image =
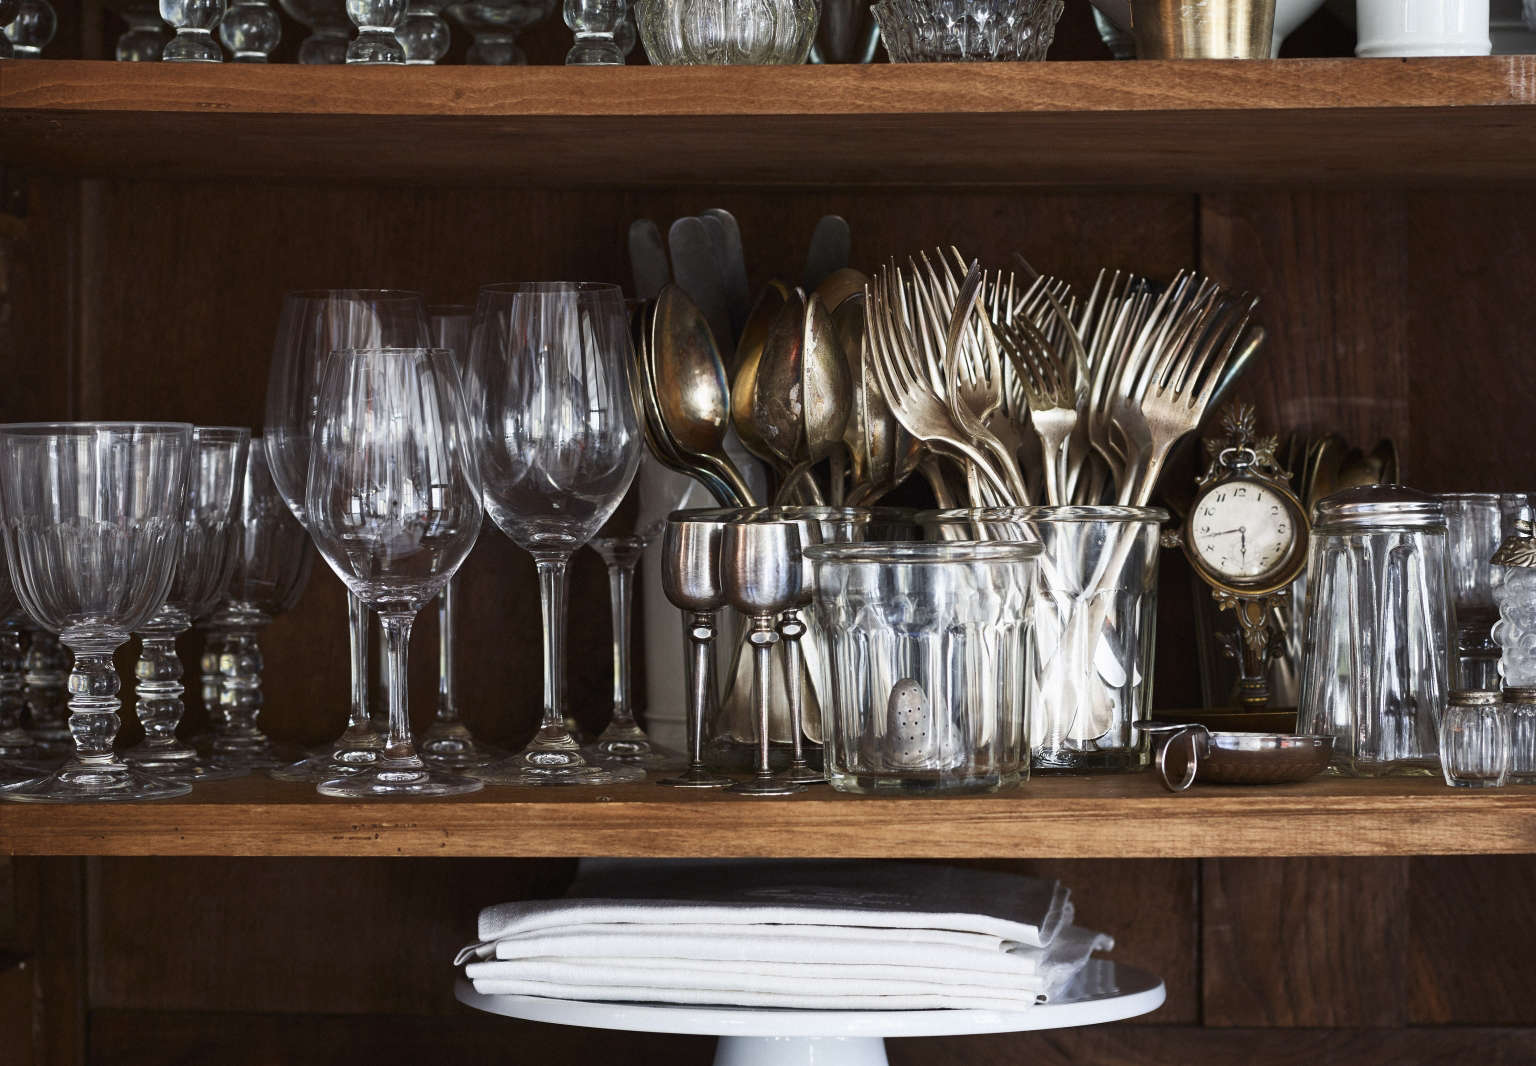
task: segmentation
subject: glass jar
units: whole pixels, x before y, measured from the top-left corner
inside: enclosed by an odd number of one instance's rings
[[[1150,743],[1132,724],[1150,719],[1156,628],[1156,603],[1160,525],[1170,516],[1160,509],[1101,506],[1038,507],[928,512],[921,517],[931,539],[1034,540],[1042,545],[1029,626],[1029,734],[1035,771],[1135,771],[1149,765]]]
[[[1442,505],[1435,497],[1400,486],[1368,486],[1344,490],[1318,502],[1309,552],[1309,600],[1297,731],[1336,737],[1332,769],[1348,775],[1433,774],[1439,771],[1438,717],[1447,700],[1454,624],[1449,588],[1446,527]]]
[[[1457,661],[1453,683],[1464,689],[1499,688],[1499,647],[1490,634],[1498,615],[1497,597],[1503,568],[1493,566],[1490,561],[1527,501],[1522,493],[1451,493],[1438,496],[1445,511],[1451,584],[1457,628]]]
[[[1536,688],[1522,687],[1506,689],[1504,693],[1505,707],[1509,717],[1510,739],[1510,757],[1509,784],[1536,784]]]
[[[638,28],[648,59],[653,65],[796,65],[806,62],[821,12],[817,0],[638,0],[635,7]]]
[[[1439,747],[1443,775],[1448,786],[1470,788],[1503,787],[1509,778],[1511,759],[1511,720],[1500,692],[1496,690],[1460,690],[1450,693],[1440,726]]]
[[[823,707],[824,761],[828,780],[837,790],[862,793],[922,793],[996,790],[1028,777],[1029,759],[1025,739],[1025,630],[1038,545],[1011,543],[898,543],[812,546],[804,550],[816,569],[815,604],[833,679]]]

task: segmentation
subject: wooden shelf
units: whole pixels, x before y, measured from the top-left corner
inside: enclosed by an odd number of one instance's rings
[[[1399,60],[1318,59],[1235,62],[1080,62],[724,68],[432,67],[403,69],[41,61],[0,66],[0,161],[82,174],[501,184],[999,184],[1178,185],[1421,182],[1536,178],[1536,56]]]
[[[1019,791],[986,797],[916,798],[855,797],[819,789],[794,798],[765,800],[668,790],[647,782],[608,789],[488,790],[457,799],[363,803],[319,798],[310,787],[255,778],[202,785],[186,799],[156,803],[40,806],[0,803],[0,851],[15,854],[290,856],[557,856],[1154,857],[1536,853],[1536,788],[1467,793],[1428,779],[1361,781],[1324,778],[1284,788],[1199,788],[1183,796],[1165,792],[1150,774],[1123,777],[1035,779]]]

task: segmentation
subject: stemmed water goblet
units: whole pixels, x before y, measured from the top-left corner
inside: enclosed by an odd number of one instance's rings
[[[452,795],[481,789],[482,781],[426,766],[415,751],[407,709],[407,656],[410,631],[417,611],[442,590],[474,545],[483,517],[459,374],[450,353],[441,349],[343,349],[329,357],[317,413],[306,500],[309,533],[329,565],[380,618],[388,663],[389,733],[377,764],[360,772],[332,777],[316,786],[322,794],[346,797]]]
[[[257,769],[276,769],[291,761],[257,725],[264,702],[261,679],[263,662],[258,633],[278,615],[293,609],[307,584],[314,559],[308,535],[275,488],[262,441],[257,437],[252,444],[239,497],[232,569],[225,599],[205,623],[204,699],[213,725],[204,745],[220,763]]]
[[[732,785],[728,791],[752,796],[783,796],[805,791],[805,784],[775,776],[770,765],[770,700],[773,646],[781,638],[774,624],[777,617],[800,601],[803,563],[797,523],[752,516],[732,521],[724,530],[721,552],[722,582],[728,602],[749,620],[748,642],[753,653],[753,706],[756,725],[757,761],[753,779]]]
[[[456,573],[447,583],[438,599],[439,625],[439,689],[437,709],[433,720],[418,744],[422,758],[432,765],[447,769],[462,769],[485,765],[505,753],[476,739],[462,720],[457,698],[455,671],[455,598],[460,576]],[[468,357],[470,330],[473,308],[462,305],[438,305],[427,308],[433,346],[450,351],[461,374]]]
[[[597,762],[636,765],[649,769],[670,768],[679,765],[680,756],[654,744],[635,720],[632,702],[631,633],[634,575],[641,557],[665,525],[666,511],[657,512],[637,490],[641,480],[637,475],[625,503],[587,544],[605,561],[609,580],[614,648],[613,707],[611,722],[587,751]],[[653,460],[642,454],[642,464]]]
[[[641,767],[591,765],[563,722],[568,561],[606,522],[627,491],[638,465],[640,438],[628,375],[633,356],[622,292],[612,284],[553,282],[482,287],[477,303],[467,381],[485,508],[499,528],[534,557],[539,577],[542,611],[544,663],[543,710],[540,729],[524,750],[475,772],[489,783],[527,785],[604,784],[644,777]]]
[[[112,746],[118,730],[119,680],[112,655],[167,597],[180,550],[186,507],[192,426],[182,423],[55,423],[0,426],[0,508],[8,566],[16,594],[29,616],[57,634],[75,656],[69,684],[74,755],[50,776],[0,792],[8,800],[42,802],[75,802],[163,798],[186,794],[192,786],[159,778],[116,758]]]
[[[732,784],[732,779],[713,773],[705,766],[702,753],[704,722],[713,709],[715,686],[713,673],[715,628],[719,609],[727,604],[721,574],[721,546],[728,519],[725,512],[676,512],[666,522],[662,548],[662,584],[668,600],[682,611],[692,649],[688,666],[687,688],[689,703],[686,726],[689,752],[689,767],[683,774],[658,781],[662,785],[690,788],[723,788]]]
[[[160,777],[211,780],[241,776],[247,769],[201,758],[194,748],[179,741],[174,733],[183,716],[183,668],[175,646],[179,636],[191,628],[193,620],[209,611],[225,593],[232,573],[240,502],[251,433],[242,427],[194,427],[187,480],[186,516],[181,548],[168,598],[133,632],[141,639],[141,650],[135,673],[138,717],[146,739],[123,754],[127,761]]]
[[[429,327],[420,293],[396,290],[337,289],[289,293],[282,306],[270,371],[263,442],[273,482],[295,517],[305,524],[305,491],[322,364],[332,351],[351,348],[419,348],[429,344]],[[383,742],[371,723],[368,707],[368,615],[359,598],[349,591],[351,702],[347,728],[334,743],[311,757],[272,774],[281,780],[319,781],[335,775],[337,766],[362,768],[375,762]]]

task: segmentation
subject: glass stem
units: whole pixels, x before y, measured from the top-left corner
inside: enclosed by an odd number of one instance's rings
[[[415,614],[404,612],[381,613],[380,619],[383,632],[387,667],[388,731],[383,756],[388,762],[421,765],[415,751],[408,714],[408,661],[409,639]]]
[[[446,585],[440,595],[438,608],[439,622],[439,696],[435,720],[441,724],[454,724],[460,720],[456,701],[454,671],[454,613],[453,600],[458,579],[456,574]]]
[[[176,748],[175,731],[183,715],[183,669],[176,647],[177,628],[168,626],[163,628],[147,629],[140,632],[141,652],[135,669],[138,718],[145,731],[145,743],[152,748]]]
[[[221,655],[226,650],[227,636],[221,629],[216,629],[210,624],[204,631],[204,648],[199,662],[201,691],[204,707],[209,719],[210,732],[216,735],[226,732],[229,719],[223,707],[222,693],[223,679],[220,664]]]
[[[565,661],[565,644],[568,600],[567,569],[569,554],[536,557],[536,563],[540,587],[543,630],[544,667],[544,704],[541,731],[556,731],[566,734],[561,696],[562,688],[561,682]]]
[[[623,727],[635,726],[631,698],[631,625],[635,560],[612,562],[608,567],[610,589],[614,651],[613,674],[613,725]]]
[[[114,758],[113,746],[120,724],[118,713],[120,682],[113,658],[116,644],[87,639],[76,642],[66,642],[74,653],[73,667],[69,676],[69,727],[75,746],[73,763],[87,767],[120,766]]]
[[[347,732],[361,734],[372,731],[368,705],[369,616],[366,608],[358,597],[349,591],[348,596],[350,652],[351,664],[351,698],[350,715]]]
[[[22,715],[26,705],[24,671],[25,655],[21,628],[13,619],[0,624],[0,754],[16,754],[31,746],[31,737],[21,726]]]
[[[261,735],[257,723],[263,703],[262,680],[263,660],[259,642],[258,625],[254,620],[244,620],[227,630],[220,659],[222,678],[220,701],[225,727],[221,732],[225,741],[254,739]]]

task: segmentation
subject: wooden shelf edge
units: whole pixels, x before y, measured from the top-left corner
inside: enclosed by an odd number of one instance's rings
[[[1036,780],[1015,793],[984,797],[937,799],[851,797],[827,793],[777,800],[675,795],[648,784],[624,786],[596,795],[493,790],[453,800],[358,803],[307,797],[302,787],[252,780],[205,785],[189,800],[153,804],[61,806],[0,805],[0,852],[30,855],[571,857],[1162,858],[1536,853],[1536,789],[1468,796],[1431,781],[1377,782],[1322,781],[1285,789],[1201,789],[1179,797],[1162,792],[1146,774],[1130,778]]]

